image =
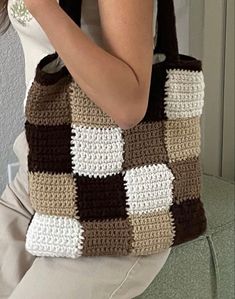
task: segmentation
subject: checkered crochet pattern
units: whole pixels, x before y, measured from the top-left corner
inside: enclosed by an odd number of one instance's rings
[[[111,255],[115,256],[130,255],[147,255],[160,252],[168,248],[195,238],[202,234],[206,227],[206,219],[201,199],[200,120],[204,103],[204,80],[200,61],[187,59],[183,55],[177,64],[162,62],[153,65],[148,109],[142,121],[132,128],[123,130],[87,96],[70,74],[65,66],[55,73],[47,73],[42,69],[56,58],[55,53],[46,56],[37,65],[35,77],[27,93],[25,112],[26,119],[25,124],[26,137],[29,145],[28,162],[29,196],[32,206],[35,210],[27,229],[25,246],[28,252],[37,256],[45,256],[75,258],[86,256]]]

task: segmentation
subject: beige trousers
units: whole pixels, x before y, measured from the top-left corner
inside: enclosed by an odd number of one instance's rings
[[[80,299],[131,299],[141,294],[148,286],[164,265],[170,253],[170,249],[158,254],[146,256],[130,256],[114,257],[110,256],[94,257],[80,257],[76,259],[41,257],[36,257],[32,255],[25,250],[25,237],[27,226],[31,217],[34,212],[30,203],[28,195],[27,174],[27,143],[24,130],[16,139],[12,148],[20,161],[20,168],[13,182],[7,185],[0,199],[0,299],[10,298],[11,299]]]

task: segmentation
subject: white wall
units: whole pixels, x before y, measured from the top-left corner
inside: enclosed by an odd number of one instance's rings
[[[12,27],[11,27],[4,36],[0,36],[0,194],[7,182],[7,167],[8,163],[16,162],[17,159],[12,149],[12,146],[16,137],[23,129],[23,114],[22,103],[24,96],[24,92],[25,88],[24,84],[25,80],[24,78],[23,55],[22,49],[18,37]]]
[[[206,173],[222,177],[233,180],[235,179],[234,168],[234,155],[235,151],[234,142],[234,49],[234,0],[190,0],[190,54],[199,56],[202,60],[206,86],[205,93],[205,103],[203,117],[202,127],[203,142],[202,146],[203,170]]]

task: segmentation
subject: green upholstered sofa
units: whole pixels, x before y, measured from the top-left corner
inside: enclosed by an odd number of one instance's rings
[[[207,231],[201,236],[196,239],[177,246],[173,248],[165,265],[149,286],[144,293],[134,299],[231,299],[235,299],[234,288],[234,237],[234,182],[222,178],[204,174],[202,181],[202,199],[206,213],[208,224]]]

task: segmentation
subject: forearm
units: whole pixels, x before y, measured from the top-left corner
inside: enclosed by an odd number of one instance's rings
[[[50,41],[62,59],[74,79],[92,100],[104,111],[114,119],[118,124],[124,128],[137,123],[142,114],[145,94],[143,88],[139,85],[137,76],[130,66],[120,59],[112,55],[92,41],[72,20],[56,2],[49,2],[33,12],[35,17],[47,35]]]

